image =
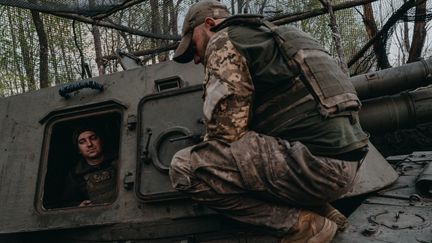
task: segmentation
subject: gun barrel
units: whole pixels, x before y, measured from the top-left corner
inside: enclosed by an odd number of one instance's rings
[[[407,64],[399,67],[391,68],[374,72],[351,77],[350,80],[353,84],[357,92],[358,96],[361,100],[373,98],[385,95],[395,94],[405,90],[413,89],[418,87],[425,86],[432,83],[432,58],[427,60],[423,60]]]
[[[365,101],[363,102],[363,106],[359,114],[360,119],[360,123],[365,131],[372,133],[382,133],[404,128],[413,128],[415,125],[425,123],[432,122],[432,87],[427,87],[413,91],[404,93],[399,95],[382,97]]]

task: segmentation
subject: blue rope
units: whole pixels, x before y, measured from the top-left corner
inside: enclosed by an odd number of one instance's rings
[[[65,98],[69,98],[70,97],[70,93],[77,91],[84,88],[89,88],[99,90],[101,93],[104,89],[104,87],[103,85],[98,83],[95,81],[89,80],[91,81],[81,81],[68,84],[67,84],[63,86],[59,89],[59,95]]]

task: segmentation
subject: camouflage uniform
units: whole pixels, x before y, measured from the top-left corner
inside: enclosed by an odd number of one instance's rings
[[[206,120],[206,135],[203,143],[182,150],[176,153],[171,163],[170,176],[174,188],[187,193],[194,199],[234,219],[286,233],[297,220],[299,208],[318,206],[336,199],[351,189],[355,179],[358,163],[313,155],[305,145],[297,141],[290,141],[257,133],[248,129],[252,118],[254,97],[254,86],[246,58],[238,51],[230,40],[228,32],[223,30],[216,33],[210,40],[206,50],[205,73],[204,113]]]

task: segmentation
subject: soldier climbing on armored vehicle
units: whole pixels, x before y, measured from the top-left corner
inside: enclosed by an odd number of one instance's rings
[[[206,132],[203,143],[179,151],[172,160],[170,171],[172,185],[178,190],[188,193],[191,198],[236,220],[272,229],[283,236],[282,242],[330,242],[338,229],[343,230],[347,219],[329,204],[352,188],[360,163],[367,151],[368,136],[363,131],[358,121],[358,111],[361,106],[352,84],[325,50],[310,36],[292,27],[277,27],[257,16],[230,16],[227,7],[215,0],[205,0],[192,5],[185,17],[181,42],[174,55],[174,60],[184,63],[192,60],[205,66],[204,110]]]

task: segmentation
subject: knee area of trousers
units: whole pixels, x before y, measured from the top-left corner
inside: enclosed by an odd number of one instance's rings
[[[186,148],[188,149],[183,149],[175,153],[171,161],[170,166],[170,170],[178,171],[183,173],[190,174],[192,170],[191,171],[190,164],[190,149]]]
[[[172,165],[171,166],[169,172],[169,174],[171,182],[173,188],[177,190],[184,191],[190,188],[191,186],[191,178],[181,170],[178,169],[180,168]]]
[[[192,174],[192,170],[190,160],[190,156],[188,157],[186,157],[182,154],[178,154],[178,153],[173,156],[173,157],[170,164],[170,170],[176,171],[179,173],[188,174],[188,175]]]
[[[180,150],[174,155],[170,165],[169,174],[171,182],[172,185],[175,189],[184,191],[191,187],[191,177],[193,177],[193,172],[190,165],[190,151]]]

